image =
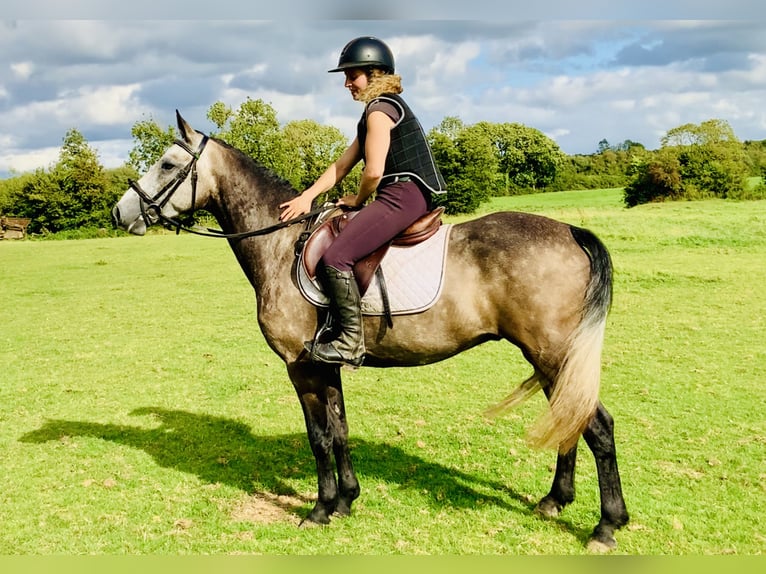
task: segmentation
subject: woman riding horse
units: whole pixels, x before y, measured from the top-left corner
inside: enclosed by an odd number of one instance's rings
[[[376,37],[364,36],[350,41],[342,50],[337,67],[328,72],[345,72],[345,85],[353,99],[365,103],[365,108],[357,127],[357,136],[345,151],[313,184],[297,197],[280,205],[282,220],[288,220],[310,212],[314,199],[340,182],[360,160],[365,161],[358,193],[338,199],[337,206],[361,210],[344,228],[323,256],[316,273],[330,300],[330,311],[341,327],[338,337],[330,342],[311,341],[306,343],[311,359],[317,362],[347,364],[357,367],[362,364],[365,349],[362,325],[361,297],[353,272],[353,264],[389,241],[431,209],[431,193],[444,193],[446,188],[420,123],[400,95],[402,91],[400,76],[394,74],[394,57],[388,46]],[[375,199],[364,207],[364,202],[374,194]]]
[[[361,326],[356,305],[356,284],[347,266],[358,244],[384,240],[376,225],[398,220],[406,205],[420,205],[408,222],[427,209],[428,192],[444,190],[438,173],[420,170],[431,156],[427,146],[418,144],[422,131],[397,94],[386,92],[375,97],[402,113],[398,124],[383,110],[366,106],[358,137],[346,153],[296,201],[297,191],[283,179],[221,140],[193,129],[177,112],[178,138],[138,181],[134,181],[113,209],[115,225],[139,236],[159,221],[180,230],[179,215],[206,208],[222,228],[211,235],[226,239],[254,290],[258,322],[268,346],[282,359],[301,406],[317,472],[317,499],[303,523],[328,524],[334,515],[348,515],[361,490],[352,461],[341,371],[345,359],[374,368],[423,366],[445,360],[487,341],[504,340],[516,346],[533,368],[532,375],[491,412],[500,413],[542,390],[550,404],[531,436],[535,445],[556,448],[558,455],[551,489],[535,508],[543,516],[554,518],[575,500],[575,471],[579,438],[583,438],[594,456],[602,511],[587,546],[596,552],[616,548],[615,532],[629,522],[616,457],[613,419],[599,399],[604,332],[612,299],[612,262],[607,248],[592,231],[531,213],[502,211],[450,225],[442,291],[432,306],[422,312],[397,315],[397,329],[390,328],[384,316],[365,315]],[[303,345],[317,330],[319,311],[295,285],[295,245],[305,233],[294,214],[303,213],[321,191],[330,189],[360,158],[366,160],[360,193],[339,203],[358,207],[377,188],[379,196],[346,226],[346,238],[325,261],[328,267],[342,265],[327,282],[332,283],[337,307],[348,332],[331,344],[312,347],[313,361]],[[372,60],[373,51],[358,51],[353,46],[381,44],[369,39],[350,44],[338,67],[349,72],[346,82],[353,95],[377,83],[375,71],[353,73],[369,67],[393,71],[393,60]],[[473,393],[481,381],[457,380],[461,392]],[[411,143],[420,154],[397,155],[402,145]],[[391,391],[383,385],[376,393],[383,402]],[[397,177],[409,177],[411,181],[388,182]],[[273,223],[278,212],[284,221]]]

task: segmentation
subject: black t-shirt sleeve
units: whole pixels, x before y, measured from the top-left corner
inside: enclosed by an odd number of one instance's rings
[[[401,110],[396,106],[389,102],[381,100],[377,100],[372,102],[371,102],[367,110],[368,115],[374,111],[380,111],[384,113],[389,117],[390,117],[395,124],[401,119]]]

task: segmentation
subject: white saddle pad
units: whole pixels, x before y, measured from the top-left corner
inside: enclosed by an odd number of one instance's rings
[[[380,265],[387,291],[391,314],[396,315],[410,314],[425,311],[437,301],[442,289],[446,260],[448,240],[451,228],[451,224],[443,224],[436,233],[426,241],[410,247],[390,247]],[[297,265],[297,283],[302,294],[312,304],[322,307],[328,306],[329,300],[323,292],[319,283],[309,278],[300,259]],[[376,274],[362,299],[362,312],[366,315],[384,315],[385,311],[379,280]]]

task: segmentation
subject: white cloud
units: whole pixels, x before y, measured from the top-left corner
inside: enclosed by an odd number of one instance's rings
[[[14,76],[22,80],[28,79],[32,74],[34,70],[34,63],[27,61],[23,62],[18,62],[10,64],[11,71],[13,72]]]
[[[98,125],[121,125],[125,123],[126,118],[138,118],[141,114],[151,111],[141,104],[135,94],[141,86],[137,84],[123,86],[88,86],[79,88],[75,91],[63,92],[57,102],[60,107],[65,107],[68,113],[78,121],[84,121]]]
[[[48,147],[29,151],[23,151],[5,150],[0,156],[0,172],[9,172],[13,171],[20,172],[32,171],[38,168],[47,167],[53,164],[58,160],[60,152],[60,147]]]
[[[618,99],[609,103],[609,107],[619,112],[627,112],[632,111],[636,109],[636,101],[633,99]]]
[[[763,86],[766,85],[766,54],[752,53],[748,55],[748,60],[752,66],[749,69],[741,72],[732,72],[732,76],[747,84],[759,86]]]
[[[141,115],[151,111],[146,107],[141,105],[135,95],[139,85],[124,86],[81,87],[74,90],[66,90],[59,94],[57,98],[51,100],[30,102],[0,114],[0,120],[8,125],[22,126],[33,123],[51,122],[57,129],[75,127],[85,125],[120,125],[140,119]]]
[[[4,153],[0,154],[0,172],[23,172],[32,171],[39,168],[49,168],[59,160],[61,147],[49,147],[28,151],[19,150],[12,147],[13,143],[9,137],[2,137],[0,141],[0,149],[4,149]],[[133,144],[132,140],[119,139],[115,140],[107,140],[89,143],[98,155],[100,163],[106,168],[115,168],[123,165]]]
[[[89,145],[97,151],[100,162],[105,168],[114,168],[122,166],[126,161],[129,153],[133,146],[134,141],[127,139],[115,139],[113,140],[103,140],[98,142],[94,142]]]
[[[557,140],[564,137],[568,136],[571,132],[567,129],[563,128],[558,128],[548,132],[544,132],[547,136],[554,140]]]
[[[414,36],[416,37],[394,39],[391,43],[397,54],[397,72],[402,73],[405,90],[411,89],[424,96],[431,95],[443,92],[447,84],[464,82],[470,63],[480,54],[480,45],[476,42],[464,42],[450,44],[430,36]],[[461,86],[464,90],[470,86]]]

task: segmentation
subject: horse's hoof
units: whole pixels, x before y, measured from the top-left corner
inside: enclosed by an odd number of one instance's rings
[[[330,524],[330,518],[325,508],[321,508],[317,509],[316,507],[299,523],[299,527],[308,528],[318,526],[322,526]]]
[[[617,543],[615,539],[607,540],[600,540],[593,538],[591,538],[586,546],[587,551],[591,553],[598,554],[604,554],[612,551],[617,547]]]
[[[335,510],[332,514],[333,517],[346,517],[351,515],[351,510],[350,505],[341,502],[340,501]]]
[[[326,526],[331,522],[328,518],[326,522],[318,522],[309,518],[305,518],[299,522],[299,528],[314,528]]]
[[[535,508],[535,513],[544,518],[549,519],[554,519],[559,517],[561,511],[561,507],[557,503],[550,499],[546,498],[539,502]]]

